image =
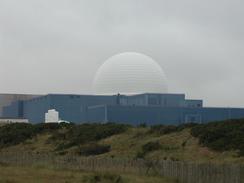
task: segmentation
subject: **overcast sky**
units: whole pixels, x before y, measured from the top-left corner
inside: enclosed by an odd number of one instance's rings
[[[91,88],[94,75],[99,66],[108,58],[115,54],[126,51],[135,51],[149,55],[161,65],[167,75],[170,93],[186,93],[187,98],[197,98],[204,99],[205,106],[227,106],[244,107],[244,6],[244,0],[104,0],[4,0],[0,0],[0,93],[33,93],[37,94],[54,93],[72,93],[85,94],[93,92]]]

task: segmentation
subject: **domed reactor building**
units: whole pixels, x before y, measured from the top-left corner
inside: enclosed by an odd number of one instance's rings
[[[223,108],[203,107],[203,100],[196,100],[186,99],[184,94],[174,94],[168,93],[166,77],[161,67],[151,58],[142,54],[131,52],[121,53],[108,59],[99,69],[94,79],[93,85],[94,95],[78,95],[56,94],[51,94],[43,96],[37,96],[33,95],[24,97],[24,100],[20,97],[4,103],[4,94],[0,99],[0,103],[9,104],[4,106],[0,107],[0,114],[2,118],[7,118],[26,119],[30,122],[35,123],[40,123],[45,121],[45,114],[50,110],[55,109],[59,115],[60,120],[63,120],[76,123],[102,123],[110,122],[119,123],[123,123],[137,125],[144,123],[150,125],[161,124],[174,125],[186,123],[205,123],[215,121],[244,118],[244,109],[240,108]]]
[[[161,67],[153,60],[149,57],[139,53],[127,52],[129,53],[124,53],[116,55],[107,60],[100,68],[97,73],[94,80],[93,86],[95,94],[102,95],[113,95],[117,93],[127,95],[131,95],[145,93],[167,93],[167,87],[165,75]]]

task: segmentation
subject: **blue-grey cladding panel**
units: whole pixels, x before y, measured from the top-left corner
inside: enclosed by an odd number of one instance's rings
[[[113,105],[116,104],[116,96],[101,96],[79,95],[63,95],[51,94],[46,96],[37,98],[27,101],[24,102],[24,115],[30,122],[35,123],[40,123],[45,121],[45,113],[50,109],[55,109],[59,112],[60,118],[60,119],[65,120],[76,123],[85,122],[87,122],[88,118],[87,115],[87,110],[88,106],[92,106],[96,105],[107,104]]]
[[[181,112],[180,108],[174,108],[154,107],[133,106],[108,106],[107,111],[108,117],[108,121],[111,122],[128,123],[133,125],[137,125],[142,123],[146,123],[150,125],[159,124],[177,124],[182,120],[181,117]]]
[[[76,123],[84,122],[88,122],[89,118],[88,117],[88,108],[89,106],[93,106],[107,104],[113,105],[116,104],[116,96],[102,96],[82,95],[50,95],[51,101],[51,108],[55,109],[59,112],[60,116],[61,119]]]
[[[207,108],[195,107],[196,104],[203,102],[199,100],[187,101],[195,105],[192,107],[177,107],[182,105],[182,100],[184,105],[184,95],[170,95],[148,94],[139,95],[135,97],[128,97],[133,100],[129,101],[129,106],[116,105],[118,102],[118,96],[104,96],[82,95],[57,95],[52,94],[22,102],[20,101],[9,106],[4,109],[5,117],[17,118],[22,117],[27,118],[30,122],[37,123],[44,122],[45,114],[49,109],[56,109],[59,113],[61,119],[77,123],[84,122],[103,122],[105,121],[127,123],[136,125],[141,123],[154,124],[178,124],[188,122],[203,122],[218,121],[233,118],[244,118],[244,109],[224,108]],[[131,102],[138,106],[133,106],[130,102]],[[123,95],[122,98],[126,99]],[[144,106],[148,104],[150,106]]]
[[[21,118],[25,117],[23,115],[23,101],[17,101],[12,103],[11,104],[11,105],[4,107],[3,108],[3,117],[10,118]]]
[[[35,123],[41,123],[45,121],[45,113],[51,108],[50,105],[50,96],[44,96],[42,97],[36,98],[26,101],[24,101],[24,118],[28,119],[30,122]]]
[[[129,123],[135,125],[141,124],[142,123],[146,123],[151,125],[158,124],[179,124],[189,122],[193,122],[204,123],[214,121],[218,121],[230,119],[235,119],[244,118],[244,109],[232,108],[175,108],[153,107],[149,107],[135,106],[137,107],[129,106],[108,106],[107,110],[108,118],[108,122],[114,122]],[[193,121],[189,121],[189,120],[193,117]]]
[[[94,122],[99,123],[107,122],[106,116],[107,110],[106,112],[107,108],[105,105],[100,105],[102,106],[90,107],[89,106],[87,113],[88,111],[88,118],[87,122],[92,122],[90,123]]]

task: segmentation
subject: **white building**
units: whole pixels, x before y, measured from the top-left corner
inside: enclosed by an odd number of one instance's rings
[[[49,109],[47,113],[45,113],[45,123],[58,123],[59,121],[59,112],[54,109],[51,109],[50,111]]]

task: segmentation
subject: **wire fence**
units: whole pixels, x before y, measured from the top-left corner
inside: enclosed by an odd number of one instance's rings
[[[0,163],[4,164],[4,163],[12,165],[24,166],[37,165],[45,165],[60,169],[82,170],[87,171],[102,171],[120,173],[130,173],[144,175],[151,175],[153,174],[176,179],[180,182],[185,183],[244,183],[244,166],[235,164],[204,164],[194,163],[175,161],[148,161],[139,159],[135,160],[131,159],[102,158],[87,158],[75,156],[57,156],[46,154],[20,153],[0,153]]]

